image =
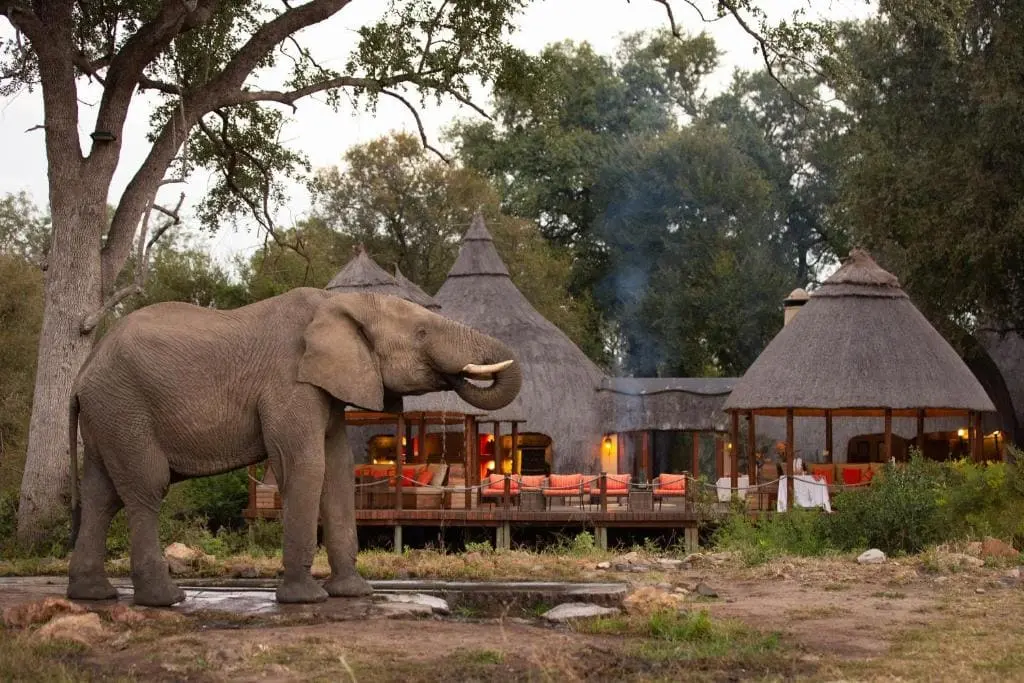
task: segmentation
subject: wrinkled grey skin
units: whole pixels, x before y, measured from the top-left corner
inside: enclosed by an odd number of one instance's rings
[[[111,599],[118,595],[104,573],[105,540],[112,517],[122,505],[127,509],[131,547],[131,573],[136,604],[166,607],[184,599],[184,593],[171,581],[158,539],[157,513],[170,483],[184,479],[212,475],[268,460],[277,477],[283,502],[284,574],[276,595],[279,602],[305,603],[372,592],[354,568],[357,546],[354,512],[353,458],[347,439],[343,411],[346,403],[373,411],[393,408],[398,397],[454,388],[468,403],[488,411],[507,405],[517,394],[521,383],[518,362],[497,373],[490,388],[472,384],[460,373],[467,364],[491,364],[514,358],[512,351],[498,341],[409,302],[391,296],[368,294],[332,294],[318,289],[302,288],[232,311],[217,311],[180,303],[162,303],[143,308],[122,319],[98,344],[73,385],[70,428],[73,440],[79,426],[85,446],[80,518],[69,570],[68,597],[75,599]],[[323,587],[313,580],[311,571],[319,513],[332,574]]]

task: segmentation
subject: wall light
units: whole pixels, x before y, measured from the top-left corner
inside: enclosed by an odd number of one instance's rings
[[[962,439],[964,439],[968,437],[968,430],[962,428],[957,430],[957,436]]]

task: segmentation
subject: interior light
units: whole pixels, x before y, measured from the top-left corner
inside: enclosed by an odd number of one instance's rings
[[[486,463],[486,467],[487,471],[494,471],[495,467],[495,460],[491,460]]]
[[[967,438],[968,434],[968,430],[962,428],[957,430],[957,436],[962,439]]]

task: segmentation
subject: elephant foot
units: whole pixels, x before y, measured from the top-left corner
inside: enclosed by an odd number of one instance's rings
[[[133,580],[134,592],[133,603],[140,606],[163,607],[168,607],[185,600],[185,592],[168,578],[165,582]]]
[[[308,572],[298,577],[290,577],[286,574],[276,592],[276,598],[278,603],[316,603],[325,601],[328,597],[328,593],[315,581]]]
[[[323,586],[330,597],[361,597],[373,594],[374,589],[364,578],[357,574],[347,574],[343,576],[331,576]]]
[[[86,600],[90,601],[115,600],[119,597],[117,591],[105,576],[73,577],[69,581],[66,597],[73,600]]]

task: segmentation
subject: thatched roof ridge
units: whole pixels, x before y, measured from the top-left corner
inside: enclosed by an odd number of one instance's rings
[[[484,277],[488,276],[509,277],[509,271],[494,246],[492,237],[486,228],[482,214],[478,211],[473,217],[470,228],[464,236],[456,261],[449,272],[448,278],[469,277]]]
[[[855,251],[839,270],[815,292],[788,325],[784,326],[735,386],[724,405],[725,409],[797,408],[837,409],[846,408],[882,408],[903,409],[938,408],[994,412],[994,405],[966,364],[912,303],[893,276],[879,267],[865,252]]]
[[[402,296],[398,284],[394,278],[370,258],[362,244],[357,247],[356,256],[345,265],[330,281],[325,288],[330,291],[367,292],[381,293]]]
[[[635,396],[650,395],[675,392],[706,396],[724,396],[729,394],[738,378],[644,378],[622,377],[607,377],[601,383],[600,390],[612,393]]]
[[[544,433],[553,438],[555,471],[589,469],[599,456],[598,450],[602,433],[601,400],[597,391],[604,374],[559,328],[539,314],[512,282],[481,217],[477,215],[463,241],[458,259],[436,296],[444,315],[493,336],[509,345],[518,355],[523,377],[522,387],[516,399],[509,405],[488,415],[486,419],[525,420],[522,431]],[[445,410],[459,412],[472,410],[452,392],[406,398],[407,409]]]
[[[396,263],[395,268],[394,276],[403,297],[413,302],[432,310],[437,310],[441,308],[440,304],[417,285],[402,274]]]

